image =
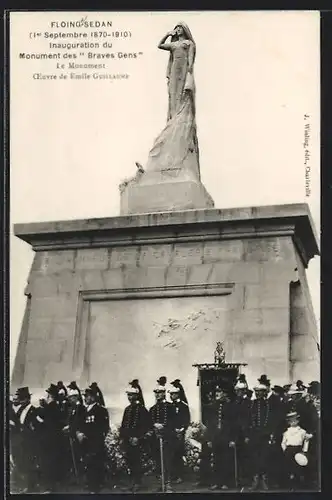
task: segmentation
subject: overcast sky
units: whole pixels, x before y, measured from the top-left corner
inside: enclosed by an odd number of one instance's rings
[[[135,161],[145,164],[154,140],[165,125],[167,110],[166,69],[168,53],[157,49],[158,41],[182,19],[189,25],[197,46],[195,73],[197,92],[197,122],[202,180],[219,208],[305,202],[309,204],[317,232],[320,232],[319,113],[320,88],[319,77],[319,12],[271,12],[259,12],[97,13],[11,13],[11,167],[11,223],[119,216],[119,182],[136,172]],[[127,80],[33,80],[32,73],[57,74],[55,60],[24,60],[18,58],[18,52],[47,52],[49,41],[42,36],[29,38],[29,33],[50,31],[50,21],[78,20],[86,15],[91,20],[112,20],[114,31],[131,31],[131,38],[117,39],[109,51],[116,53],[115,59],[105,61],[106,67],[100,73],[128,73]],[[30,246],[11,235],[11,362],[14,358],[25,306],[24,290],[33,256]],[[305,197],[304,114],[310,115],[310,168],[311,196]],[[309,266],[308,277],[316,315],[319,322],[319,259],[315,258]],[[117,52],[144,53],[136,58],[118,58]],[[86,55],[73,62],[92,62]],[[105,39],[90,39],[102,44]],[[108,52],[103,48],[92,52]],[[61,43],[74,41],[62,39]]]

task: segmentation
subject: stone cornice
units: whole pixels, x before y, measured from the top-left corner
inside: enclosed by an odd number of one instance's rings
[[[14,234],[20,239],[30,244],[35,251],[87,248],[95,248],[115,246],[215,240],[291,235],[306,267],[311,258],[319,254],[319,250],[316,236],[309,209],[307,204],[298,204],[264,206],[243,208],[190,210],[178,212],[166,212],[115,217],[20,224],[14,224]]]

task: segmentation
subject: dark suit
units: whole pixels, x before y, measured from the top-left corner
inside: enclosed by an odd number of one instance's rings
[[[151,417],[147,409],[138,401],[129,405],[125,408],[120,429],[120,436],[123,441],[125,451],[129,468],[131,471],[132,477],[135,484],[140,484],[142,477],[142,470],[141,466],[142,458],[142,451],[143,441],[148,431],[151,431],[152,427]],[[132,438],[138,438],[138,443],[133,445]]]
[[[109,429],[109,417],[108,412],[104,407],[94,404],[86,409],[78,425],[78,431],[84,434],[85,438],[82,443],[82,448],[83,458],[86,470],[87,485],[90,491],[96,492],[100,490],[104,480],[105,470],[105,438]]]
[[[229,443],[235,439],[233,404],[229,402],[216,401],[209,409],[209,415],[207,425],[207,433],[208,439],[212,444],[213,461],[214,483],[219,486],[225,485],[228,486],[233,486],[234,482],[234,450],[229,447]]]
[[[16,473],[22,485],[30,490],[34,489],[37,483],[38,465],[38,441],[36,438],[36,432],[37,423],[36,419],[37,413],[37,409],[29,403],[19,406],[16,412],[12,406],[9,415],[11,450],[12,456]]]
[[[276,487],[283,487],[283,479],[284,473],[283,469],[284,461],[284,455],[281,446],[282,436],[283,436],[286,411],[286,406],[284,400],[276,394],[272,393],[268,399],[272,413],[274,422],[274,428],[273,432],[274,438],[274,442],[270,445],[269,462],[269,483]]]
[[[190,413],[189,409],[188,404],[183,401],[179,399],[176,401],[172,401],[173,411],[174,411],[173,420],[174,428],[176,432],[175,434],[175,438],[173,442],[173,454],[172,467],[171,474],[173,479],[182,478],[184,465],[183,461],[183,457],[185,453],[185,432],[189,425],[190,421]]]
[[[41,451],[41,473],[42,481],[45,487],[50,490],[54,490],[56,488],[56,484],[63,478],[65,472],[64,461],[65,444],[64,437],[62,433],[63,421],[63,416],[58,403],[53,401],[44,406],[43,408],[39,408],[38,416],[39,426],[39,435]]]

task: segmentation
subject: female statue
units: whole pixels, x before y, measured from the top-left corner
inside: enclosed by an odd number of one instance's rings
[[[189,179],[200,180],[199,155],[196,131],[195,110],[195,86],[193,70],[195,60],[196,46],[188,26],[182,22],[177,24],[174,30],[167,33],[160,41],[158,48],[169,51],[170,55],[167,69],[168,101],[168,110],[166,127],[157,138],[150,153],[145,172],[157,171],[162,172],[163,176],[179,177]]]

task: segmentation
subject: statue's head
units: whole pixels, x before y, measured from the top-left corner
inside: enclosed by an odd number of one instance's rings
[[[183,27],[180,23],[179,25],[176,26],[174,32],[175,30],[176,34],[178,37],[183,36],[185,35]]]
[[[182,38],[189,40],[194,41],[192,35],[188,26],[183,22],[178,22],[174,29],[175,33],[175,39]]]

